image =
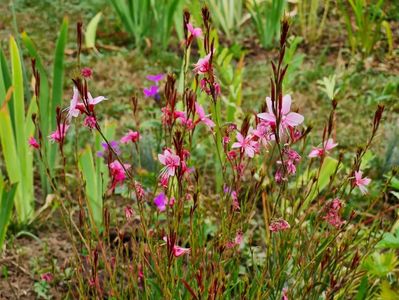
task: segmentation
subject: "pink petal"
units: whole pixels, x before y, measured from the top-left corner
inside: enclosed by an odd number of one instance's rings
[[[241,143],[235,142],[234,144],[233,142],[232,148],[241,148]]]
[[[283,123],[292,127],[296,126],[300,124],[304,121],[304,117],[301,115],[297,113],[292,112],[285,116],[284,120],[283,118]]]
[[[161,163],[161,164],[165,165],[166,164],[165,159],[166,161],[166,156],[162,154],[158,154],[158,159]]]
[[[325,147],[324,148],[328,151],[334,148],[338,145],[338,143],[334,143],[333,139],[332,138],[328,139],[325,143]]]
[[[275,123],[276,121],[276,120],[275,116],[271,113],[259,113],[261,114],[257,114],[257,117],[263,120],[271,123]]]
[[[196,102],[195,105],[196,112],[199,116],[201,120],[203,118],[205,117],[205,113],[204,110],[201,105]]]
[[[284,115],[288,114],[290,111],[291,104],[292,100],[290,95],[286,95],[284,96],[283,97],[282,102],[282,106],[281,113]]]
[[[205,116],[202,120],[202,122],[208,126],[208,127],[213,128],[215,125],[215,123],[210,119],[206,117]]]
[[[266,102],[268,110],[269,113],[272,114],[273,114],[272,102],[270,97],[266,97]]]
[[[322,149],[318,148],[313,148],[313,150],[309,153],[308,157],[312,158],[319,157],[320,155],[320,150]]]

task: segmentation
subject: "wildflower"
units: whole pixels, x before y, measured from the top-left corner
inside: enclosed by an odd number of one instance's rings
[[[226,248],[233,248],[233,247],[241,245],[242,241],[242,239],[243,235],[241,231],[238,231],[234,240],[233,241],[229,241],[226,246],[228,247]]]
[[[190,23],[188,23],[187,26],[187,30],[191,33],[192,37],[196,38],[197,37],[201,36],[202,34],[202,29],[198,27],[194,28],[192,24]]]
[[[278,169],[276,172],[274,177],[277,184],[278,184],[282,183],[283,179],[283,178],[282,174],[281,169]]]
[[[163,153],[164,154],[158,154],[158,158],[161,163],[165,166],[165,174],[168,176],[174,176],[176,171],[176,169],[180,164],[180,157],[172,153],[169,149],[165,149]]]
[[[132,206],[127,205],[124,210],[125,212],[125,216],[127,220],[131,220],[131,219],[133,216],[134,212],[132,208],[130,207]]]
[[[175,245],[173,245],[173,250],[172,248],[173,254],[176,257],[182,256],[181,255],[190,253],[191,249],[189,248],[185,248]],[[167,243],[169,243],[168,240],[168,238],[166,236],[162,239]]]
[[[202,78],[200,82],[200,86],[201,90],[208,94],[209,95],[211,95],[212,91],[211,90],[209,86],[208,88],[208,82],[210,87],[211,85],[211,84],[206,78]],[[217,96],[221,94],[221,88],[219,84],[220,83],[214,82],[212,83],[213,87],[213,90],[216,96]]]
[[[371,179],[367,177],[363,177],[362,179],[362,171],[355,171],[355,184],[360,190],[362,194],[366,194],[368,191],[367,187],[366,187],[371,181]]]
[[[251,158],[253,158],[258,148],[258,143],[255,141],[253,141],[251,136],[248,136],[244,138],[240,132],[238,132],[236,137],[238,142],[233,143],[232,148],[241,148],[241,152],[245,152],[245,155]]]
[[[104,142],[100,145],[102,146],[104,150],[102,151],[98,151],[97,154],[98,157],[102,157],[107,158],[110,153],[113,154],[112,152],[113,151],[114,153],[115,151],[116,155],[120,155],[121,154],[121,150],[120,149],[117,141],[109,141],[109,143]],[[110,146],[112,150],[110,152],[109,146]]]
[[[224,145],[228,145],[230,141],[230,137],[228,136],[224,136],[222,140],[222,141]]]
[[[180,120],[181,124],[188,128],[189,129],[193,129],[194,127],[194,125],[191,119],[187,118],[186,113],[181,111],[175,111],[174,113],[174,117],[179,120]]]
[[[142,185],[137,181],[135,181],[135,186],[136,196],[138,200],[140,200],[144,197],[145,193],[145,192]]]
[[[149,88],[150,89],[145,88],[144,87],[143,92],[145,96],[145,97],[150,98],[148,97],[153,97],[157,96],[158,92],[158,86],[154,85]]]
[[[167,174],[163,174],[160,176],[160,180],[159,182],[162,187],[167,188],[169,180],[169,178]]]
[[[195,105],[196,113],[197,113],[199,117],[199,121],[197,122],[202,122],[206,125],[211,129],[215,126],[215,124],[208,116],[210,115],[205,115],[204,109],[203,108],[200,104],[196,102]]]
[[[341,212],[339,212],[342,206],[341,200],[338,198],[336,198],[329,203],[328,202],[327,209],[327,214],[322,218],[325,220],[330,224],[336,228],[339,228],[345,222],[341,220],[340,213]]]
[[[289,223],[283,219],[279,219],[279,220],[272,221],[270,225],[269,224],[269,229],[271,232],[275,232],[282,231],[289,229],[290,227]]]
[[[252,129],[250,132],[252,136],[256,139],[265,147],[266,147],[269,141],[272,140],[272,136],[273,134],[270,130],[270,126],[268,126],[268,124],[264,122],[260,122],[257,126],[256,129]]]
[[[156,84],[163,79],[165,75],[161,73],[162,74],[150,75],[146,76],[147,79],[154,82]]]
[[[227,153],[227,158],[231,161],[237,158],[237,152],[234,150],[232,150]]]
[[[194,64],[194,69],[193,71],[197,74],[204,74],[208,73],[211,69],[210,59],[212,54],[212,52],[211,52],[204,57],[205,58],[200,58],[196,64]]]
[[[111,189],[113,189],[115,188],[117,184],[122,183],[126,178],[126,170],[130,168],[132,166],[129,164],[124,164],[122,165],[118,160],[114,160],[113,162],[109,164],[110,176],[111,174],[112,180],[112,184]]]
[[[168,199],[166,195],[162,192],[154,198],[154,202],[160,212],[162,212],[166,210],[166,206],[168,202]]]
[[[73,117],[78,117],[81,111],[82,110],[78,108],[79,95],[80,97],[78,89],[74,86],[73,89],[73,94],[72,99],[71,99],[69,108],[67,108],[68,112],[67,116],[69,120]]]
[[[90,110],[93,110],[94,106],[101,102],[105,100],[107,100],[107,98],[103,96],[98,96],[94,98],[92,96],[90,92],[88,92],[87,95],[88,99],[87,100],[89,107]]]
[[[139,140],[140,136],[139,132],[135,131],[129,130],[129,132],[120,139],[120,142],[125,144],[129,142],[135,143]]]
[[[84,121],[84,126],[89,127],[87,128],[94,129],[96,126],[96,122],[97,124],[96,118],[93,116],[87,116]]]
[[[49,138],[51,142],[54,142],[59,143],[64,140],[66,133],[69,127],[69,125],[67,124],[60,124],[55,131],[50,134]]]
[[[321,157],[323,156],[338,145],[338,143],[334,143],[334,142],[332,138],[329,138],[328,140],[324,142],[322,147],[314,147],[308,156],[311,158],[317,157]]]
[[[81,75],[86,78],[91,78],[92,74],[93,73],[91,68],[87,67],[84,67],[81,71]]]
[[[283,129],[289,126],[292,127],[300,125],[304,121],[304,117],[299,114],[294,112],[290,112],[291,104],[291,95],[285,95],[282,100],[282,107],[280,112],[281,120],[280,126],[281,125]],[[264,113],[261,113],[257,115],[259,119],[266,121],[269,125],[274,126],[276,125],[276,116],[273,111],[271,98],[266,96],[266,101],[268,109],[268,112]]]
[[[30,137],[28,141],[29,146],[35,149],[39,149],[40,147],[39,143],[37,141],[34,137]]]
[[[282,291],[282,296],[281,300],[288,300],[287,291],[289,290],[287,288],[283,288]]]
[[[53,280],[53,276],[50,272],[46,272],[48,273],[41,274],[41,280],[46,282],[48,283],[52,281]]]

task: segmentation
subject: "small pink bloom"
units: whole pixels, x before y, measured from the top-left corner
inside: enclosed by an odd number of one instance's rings
[[[50,282],[53,280],[53,275],[50,273],[48,272],[41,275],[41,280],[42,280],[49,283]]]
[[[282,174],[281,169],[278,169],[276,172],[274,177],[277,184],[281,184],[283,180],[283,178]]]
[[[236,159],[237,157],[237,152],[234,150],[232,150],[227,153],[227,157],[230,161]]]
[[[125,212],[125,216],[127,220],[131,220],[132,216],[133,218],[134,212],[131,206],[127,205],[124,210]]]
[[[212,52],[211,52],[204,57],[205,58],[200,58],[196,64],[194,64],[194,69],[193,71],[197,74],[204,74],[208,73],[211,69],[210,59],[211,57]]]
[[[121,184],[126,178],[126,173],[125,169],[128,169],[132,166],[129,164],[123,164],[123,167],[122,165],[118,160],[114,160],[113,162],[109,164],[110,176],[111,174],[112,180],[112,187],[110,188],[114,189],[115,188],[117,184]]]
[[[164,173],[168,176],[174,176],[176,171],[176,168],[179,167],[180,163],[180,157],[172,153],[169,149],[165,149],[163,153],[164,154],[158,154],[158,158],[159,160],[165,167]]]
[[[282,293],[282,299],[280,300],[288,300],[287,291],[288,291],[287,288],[283,288]]]
[[[165,75],[161,73],[162,74],[150,75],[146,76],[147,79],[156,83],[156,84],[163,79]]]
[[[289,229],[290,227],[289,223],[283,219],[279,219],[279,220],[272,221],[270,225],[269,224],[269,229],[271,232],[275,232],[282,231]]]
[[[253,158],[255,154],[258,150],[258,143],[254,141],[253,141],[251,136],[248,136],[244,138],[240,132],[238,132],[236,137],[238,142],[235,142],[232,146],[232,148],[241,148],[241,152],[245,152],[245,155],[251,158]]]
[[[234,240],[232,241],[230,241],[226,244],[227,248],[233,248],[233,247],[241,245],[242,241],[242,237],[243,235],[241,231],[238,231]]]
[[[222,142],[223,140],[223,143],[224,145],[228,145],[230,141],[230,137],[228,136],[224,136]]]
[[[298,113],[290,112],[291,104],[292,100],[290,95],[285,95],[282,100],[282,107],[280,112],[281,116],[281,124],[282,128],[292,127],[300,125],[304,121],[304,117]],[[256,116],[261,119],[265,121],[272,126],[276,126],[276,116],[273,111],[271,98],[267,97],[266,100],[268,111],[267,113],[261,113]]]
[[[168,187],[169,177],[167,174],[162,174],[160,177],[160,178],[159,182],[162,187],[166,188]]]
[[[213,82],[213,92],[211,89],[211,84],[206,78],[202,78],[200,82],[200,86],[201,90],[205,92],[206,94],[210,95],[214,92],[215,96],[219,96],[221,93],[221,88],[219,83],[215,82]]]
[[[87,97],[88,95],[88,99],[87,100],[89,105],[92,110],[94,106],[101,102],[105,100],[107,100],[107,98],[103,96],[100,96],[93,98],[90,92],[88,92]]]
[[[140,136],[139,132],[135,131],[129,130],[129,132],[120,139],[120,142],[125,144],[129,142],[135,143],[139,140]]]
[[[166,206],[168,202],[168,199],[166,195],[162,192],[154,198],[154,203],[157,207],[160,212],[162,212],[166,210]]]
[[[81,71],[81,75],[86,78],[90,78],[91,77],[93,72],[92,73],[92,69],[88,67],[84,67]]]
[[[145,88],[144,87],[143,92],[145,96],[145,97],[149,98],[150,97],[155,97],[158,93],[158,86],[156,85],[154,85],[149,88],[150,89]]]
[[[196,28],[195,29],[191,23],[188,23],[187,26],[188,31],[189,31],[194,38],[198,37],[202,35],[202,29],[198,27]]]
[[[174,245],[173,248],[173,255],[176,257],[182,256],[182,255],[190,253],[190,248],[185,248],[178,246]]]
[[[193,121],[191,119],[187,118],[186,113],[181,111],[175,111],[174,114],[175,118],[179,120],[180,120],[181,124],[185,126],[188,129],[193,129],[194,127]]]
[[[37,141],[34,137],[30,137],[28,141],[29,146],[35,149],[39,149],[40,147],[39,143]]]
[[[68,124],[60,124],[60,125],[55,131],[50,134],[49,138],[51,142],[54,142],[59,143],[64,140],[66,134],[68,130],[69,126]]]
[[[355,184],[360,190],[362,194],[366,194],[368,191],[367,187],[366,187],[371,181],[371,179],[367,177],[363,177],[362,179],[362,171],[355,171]]]
[[[341,200],[339,198],[335,198],[335,199],[328,203],[327,206],[327,214],[322,218],[328,222],[328,223],[336,228],[339,228],[344,222],[341,218],[340,214],[340,210],[342,206]]]
[[[137,181],[135,183],[136,196],[138,200],[140,200],[144,197],[145,193],[145,192],[142,185]]]
[[[69,120],[70,119],[73,117],[78,117],[81,111],[79,108],[78,104],[79,102],[79,97],[80,97],[78,89],[74,86],[73,89],[73,94],[72,99],[71,99],[69,108],[67,108],[68,112],[67,116]]]
[[[94,129],[96,126],[96,122],[97,124],[96,118],[93,116],[87,116],[84,121],[84,126],[89,127],[87,128]]]
[[[313,147],[313,148],[309,155],[310,158],[318,157],[322,157],[323,156],[338,145],[338,143],[334,143],[333,139],[331,138],[324,142],[322,147]]]
[[[203,122],[206,125],[211,129],[215,126],[215,124],[208,116],[210,115],[205,115],[204,109],[202,107],[199,103],[195,102],[195,107],[197,115],[198,113],[199,118],[199,122]]]

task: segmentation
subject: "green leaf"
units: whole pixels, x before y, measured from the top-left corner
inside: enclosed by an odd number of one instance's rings
[[[395,300],[399,299],[399,294],[398,292],[393,290],[390,285],[385,279],[381,284],[381,291],[380,296],[381,300]]]
[[[86,47],[92,49],[96,49],[95,44],[97,27],[99,22],[100,22],[102,16],[102,12],[99,12],[92,18],[87,26],[87,28],[85,34],[85,43]]]
[[[395,249],[399,249],[399,227],[394,234],[390,233],[384,233],[382,240],[377,243],[376,247],[377,249],[384,248]]]
[[[381,253],[376,252],[371,255],[367,257],[363,264],[363,268],[369,272],[371,274],[378,277],[384,277],[388,275],[389,273],[393,272],[397,265],[397,258],[394,252],[390,252],[379,254]]]
[[[17,188],[17,183],[13,183],[9,188],[9,190],[6,186],[1,187],[0,198],[0,254],[4,242],[8,226],[11,218],[13,206],[14,198],[16,194]],[[4,183],[0,184],[4,185]]]

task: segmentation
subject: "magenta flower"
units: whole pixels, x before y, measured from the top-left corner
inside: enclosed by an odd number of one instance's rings
[[[40,147],[39,143],[37,141],[34,137],[30,137],[28,141],[29,146],[35,149],[39,149]]]
[[[81,75],[86,78],[90,78],[91,77],[93,72],[91,68],[87,67],[84,67],[81,71]]]
[[[236,137],[238,142],[233,143],[232,148],[241,148],[241,152],[244,152],[247,157],[253,158],[255,154],[258,150],[258,144],[257,142],[252,140],[252,137],[248,135],[248,136],[244,138],[240,132],[238,132]]]
[[[111,151],[112,150],[118,155],[122,154],[117,141],[109,141],[109,145],[110,145],[112,149],[109,149],[109,147],[107,143],[104,142],[100,145],[103,147],[104,151],[98,151],[97,154],[98,157],[102,157],[106,158],[109,156],[110,152],[113,154]]]
[[[140,136],[139,132],[135,131],[129,130],[129,132],[120,139],[120,142],[124,144],[125,144],[129,142],[135,143],[139,140]]]
[[[127,205],[124,210],[125,212],[125,216],[127,220],[131,220],[134,214],[134,212],[131,206]]]
[[[321,157],[323,156],[338,145],[338,143],[334,143],[333,139],[331,138],[328,139],[328,140],[324,142],[322,147],[314,147],[308,156],[308,157],[313,158],[317,157]]]
[[[157,74],[155,75],[150,75],[146,76],[147,79],[154,82],[154,83],[158,84],[158,82],[162,80],[164,78],[164,74]]]
[[[194,128],[194,125],[191,119],[189,118],[187,118],[186,113],[181,111],[175,111],[174,113],[174,117],[179,120],[180,120],[181,124],[188,128],[190,130]]]
[[[89,127],[87,128],[94,129],[96,126],[96,122],[97,124],[96,118],[93,116],[87,116],[84,121],[84,126]]]
[[[166,210],[166,206],[168,203],[168,199],[166,195],[162,192],[161,193],[157,195],[154,199],[154,203],[157,207],[160,212],[162,212]]]
[[[103,96],[100,96],[93,98],[90,92],[87,93],[88,98],[87,100],[89,105],[91,109],[96,105],[101,102],[105,100],[107,100],[107,98]]]
[[[197,122],[202,122],[211,129],[215,126],[215,124],[208,116],[210,115],[205,115],[204,109],[203,108],[199,103],[195,102],[195,106],[196,112],[197,113],[199,117],[199,121]]]
[[[304,121],[304,117],[299,114],[294,112],[290,112],[291,104],[292,100],[290,95],[285,95],[282,100],[281,117],[281,121],[280,125],[284,128],[288,127],[288,126],[292,127],[300,125]],[[273,111],[271,98],[266,96],[266,101],[268,109],[268,112],[258,114],[257,117],[267,122],[269,125],[274,126],[276,125],[276,117]]]
[[[210,62],[211,54],[213,52],[211,52],[203,58],[200,58],[196,64],[194,64],[194,69],[193,71],[197,74],[205,74],[209,72],[211,68]]]
[[[111,174],[112,180],[112,184],[111,189],[113,190],[116,186],[117,184],[121,184],[126,178],[126,171],[124,171],[128,169],[132,166],[129,164],[124,164],[122,165],[118,160],[114,160],[113,162],[109,164],[110,176]]]
[[[155,97],[158,93],[158,86],[154,85],[149,88],[150,89],[145,88],[144,87],[143,92],[145,96],[145,97],[149,98],[150,97]]]
[[[66,134],[69,127],[69,125],[67,124],[60,124],[55,131],[50,134],[49,138],[51,142],[54,142],[59,143],[64,140]]]
[[[368,191],[367,187],[366,187],[371,181],[371,179],[367,177],[363,177],[362,179],[362,171],[355,171],[355,184],[360,190],[362,194],[366,194]]]
[[[161,163],[165,166],[165,168],[164,172],[166,176],[174,176],[176,171],[176,168],[179,167],[180,163],[180,157],[172,153],[169,149],[165,149],[163,153],[164,154],[158,154],[158,158]]]
[[[279,220],[272,221],[270,225],[269,224],[269,229],[271,232],[275,232],[282,231],[289,229],[290,227],[289,223],[283,219],[279,219]]]
[[[47,282],[51,282],[53,280],[53,276],[50,272],[46,272],[48,273],[41,274],[41,280]]]
[[[187,29],[191,34],[194,38],[198,37],[202,35],[202,29],[198,27],[196,28],[195,29],[191,23],[188,23],[187,25]]]

